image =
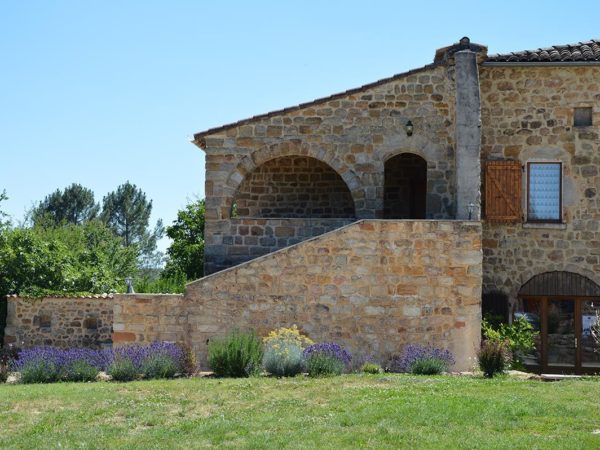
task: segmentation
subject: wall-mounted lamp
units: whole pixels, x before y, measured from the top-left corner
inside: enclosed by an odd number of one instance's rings
[[[411,121],[409,119],[405,127],[407,136],[412,136],[413,132],[413,125]]]

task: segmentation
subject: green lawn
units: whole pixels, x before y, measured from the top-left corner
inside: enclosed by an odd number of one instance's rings
[[[600,448],[600,436],[591,432],[600,429],[600,381],[574,380],[549,383],[505,379],[490,380],[460,377],[419,377],[387,375],[350,375],[316,380],[299,377],[291,379],[256,378],[252,379],[191,379],[134,382],[124,384],[110,383],[35,385],[0,385],[0,448],[165,448],[214,447],[239,448],[374,448],[550,448],[563,449]]]

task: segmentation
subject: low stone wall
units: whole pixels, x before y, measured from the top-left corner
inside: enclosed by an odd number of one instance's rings
[[[34,299],[14,297],[7,297],[7,316],[4,340],[5,344],[14,344],[20,347],[42,346],[71,347],[99,347],[111,341],[113,317],[113,298],[109,296],[79,297],[53,297]]]
[[[122,345],[132,343],[149,343],[154,341],[187,342],[187,313],[184,306],[184,295],[170,294],[120,294],[114,296],[114,319],[112,340],[114,345]]]
[[[405,343],[430,344],[450,349],[457,358],[456,369],[465,370],[472,367],[480,339],[482,255],[481,246],[481,224],[474,222],[444,221],[393,221],[368,220],[361,221],[277,252],[204,278],[188,285],[183,305],[188,315],[188,339],[205,364],[208,341],[235,328],[254,328],[261,336],[276,328],[298,324],[314,341],[336,341],[356,353],[371,354],[382,360],[400,352]]]
[[[356,221],[352,218],[337,218],[333,219],[323,218],[240,218],[207,223],[205,247],[205,274],[210,274],[242,263],[252,259],[336,229]]]

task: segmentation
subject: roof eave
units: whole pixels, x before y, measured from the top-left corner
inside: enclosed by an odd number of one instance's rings
[[[592,66],[600,66],[600,61],[486,61],[481,64],[484,66],[528,66],[549,67],[562,66],[560,67],[569,66],[573,67]]]

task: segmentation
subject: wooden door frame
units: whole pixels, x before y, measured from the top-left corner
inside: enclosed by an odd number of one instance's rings
[[[596,301],[600,302],[600,297],[584,296],[554,295],[545,295],[541,296],[531,295],[518,295],[519,301],[531,300],[540,301],[541,305],[540,328],[541,345],[540,352],[540,364],[537,366],[527,366],[528,369],[539,373],[564,373],[587,374],[593,374],[600,373],[600,368],[587,367],[582,367],[582,325],[581,306],[583,301]],[[567,367],[548,366],[548,304],[550,300],[572,300],[574,303],[574,318],[575,336],[577,343],[575,350],[575,360],[573,368]]]

